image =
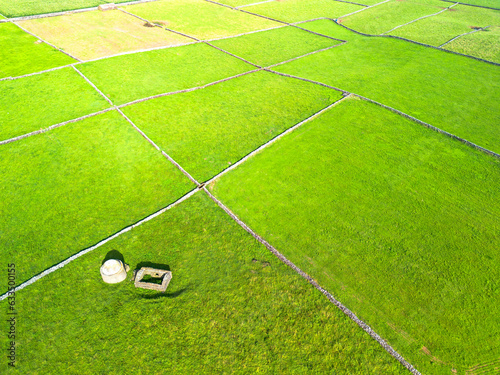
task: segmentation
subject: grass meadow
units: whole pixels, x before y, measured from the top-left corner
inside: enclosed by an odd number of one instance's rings
[[[446,45],[444,48],[457,52],[466,54],[470,54],[481,58],[500,63],[500,47],[498,43],[500,36],[500,26],[494,26],[482,31],[467,35],[453,41]]]
[[[0,13],[7,17],[18,17],[42,14],[56,12],[68,11],[77,9],[95,7],[102,4],[111,3],[123,3],[129,0],[50,0],[45,1],[33,0],[0,0]]]

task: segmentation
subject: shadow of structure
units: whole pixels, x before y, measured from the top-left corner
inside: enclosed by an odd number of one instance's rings
[[[110,250],[106,255],[101,265],[103,265],[107,260],[114,259],[120,260],[121,262],[125,264],[124,258],[122,254],[119,251],[115,250]]]

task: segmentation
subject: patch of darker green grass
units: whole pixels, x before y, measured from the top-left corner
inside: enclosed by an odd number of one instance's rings
[[[255,67],[205,44],[190,45],[121,56],[82,64],[77,67],[101,90],[116,104],[123,104],[138,99],[160,94],[199,86],[251,70]]]
[[[212,42],[214,45],[261,66],[267,66],[322,49],[341,43],[340,41],[322,37],[294,27],[285,27],[277,29],[255,33],[234,38],[226,39]]]
[[[317,85],[267,72],[256,72],[200,90],[160,98],[123,108],[124,113],[159,146],[199,181],[206,181],[277,135],[342,97],[339,92]]]
[[[102,374],[117,373],[172,374],[253,373],[404,374],[406,370],[353,322],[296,273],[279,261],[263,246],[257,242],[203,193],[199,192],[187,201],[73,262],[17,293],[16,308],[28,318],[18,320],[18,349],[16,367],[11,373],[30,374]],[[119,284],[104,284],[99,273],[101,263],[110,251],[121,254],[132,270],[146,263],[155,263],[171,270],[173,277],[165,294],[134,288],[131,270],[126,280]],[[0,371],[7,371],[7,361],[0,361]],[[7,336],[2,334],[2,347],[7,347]]]
[[[70,67],[14,80],[0,81],[0,140],[4,140],[28,133],[105,109],[110,105],[77,73]]]
[[[101,115],[55,129],[49,132],[0,146],[0,228],[0,263],[16,263],[18,284],[79,251],[94,244],[133,223],[168,205],[195,186],[158,152],[129,124],[117,112],[109,112]]]
[[[466,4],[476,5],[481,6],[500,9],[500,0],[462,0],[459,2]]]
[[[282,72],[307,78],[329,84],[359,94],[388,105],[490,150],[500,153],[500,134],[498,128],[500,93],[500,67],[400,40],[380,37],[364,37],[353,33],[348,37],[348,31],[331,21],[323,20],[301,25],[306,28],[348,40],[348,43],[341,47],[314,54],[280,66],[274,69]]]
[[[13,77],[45,70],[64,65],[70,64],[76,61],[68,56],[40,41],[36,38],[30,35],[11,23],[0,24],[0,78]]]
[[[448,374],[453,368],[463,372],[470,366],[495,359],[500,345],[500,330],[495,321],[499,314],[500,246],[500,191],[500,161],[373,104],[358,100],[347,100],[279,141],[215,182],[210,188],[236,215],[325,287],[370,325],[405,358],[423,373]]]

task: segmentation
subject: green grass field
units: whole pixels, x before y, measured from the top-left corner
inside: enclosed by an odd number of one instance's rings
[[[17,17],[42,14],[47,13],[59,12],[85,8],[95,7],[102,4],[111,3],[120,3],[127,2],[127,0],[50,0],[46,1],[32,0],[0,0],[0,13],[7,17]]]
[[[495,322],[499,312],[498,298],[500,227],[498,220],[499,211],[500,162],[377,106],[358,100],[348,100],[296,131],[213,183],[212,190],[240,218],[328,289],[335,290],[336,295],[426,374],[448,374],[453,367],[462,372],[474,364],[496,359],[500,345],[500,333]]]
[[[460,53],[469,54],[494,62],[500,63],[500,46],[498,42],[500,38],[500,26],[493,26],[483,31],[477,32],[473,34],[467,35],[453,41],[443,47],[443,48]]]
[[[500,0],[462,0],[464,1],[459,1],[462,3],[481,6],[487,7],[500,9]]]
[[[2,62],[0,66],[0,78],[13,77],[45,70],[77,62],[75,60],[44,43],[38,42],[38,39],[26,33],[15,25],[8,23],[0,24],[0,61]]]
[[[159,146],[180,164],[196,179],[201,182],[206,181],[280,133],[339,99],[341,94],[330,89],[298,80],[283,77],[267,72],[258,72],[200,90],[164,97],[123,108],[124,113]]]
[[[0,82],[0,131],[0,140],[4,140],[28,133],[111,107],[81,76],[70,67],[58,70],[10,81],[8,80]]]
[[[0,159],[2,174],[0,193],[2,197],[0,226],[2,230],[0,238],[0,261],[4,264],[14,262],[18,267],[18,282],[23,281],[72,255],[173,202],[195,186],[143,138],[115,111],[58,128],[46,133],[4,145],[0,149]]]

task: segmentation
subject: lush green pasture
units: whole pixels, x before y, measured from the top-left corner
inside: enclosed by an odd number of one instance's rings
[[[496,359],[500,345],[499,315],[500,245],[500,190],[500,161],[375,105],[357,100],[348,100],[283,139],[215,182],[211,187],[215,194],[246,223],[317,280],[369,324],[424,374],[449,374],[453,368],[463,372],[470,366]]]
[[[0,78],[18,76],[44,70],[76,62],[75,60],[44,43],[38,42],[37,38],[30,35],[11,23],[4,23],[0,25]]]
[[[309,20],[321,17],[326,17],[335,18],[358,10],[364,7],[352,4],[329,0],[283,0],[281,1],[269,2],[247,7],[244,10],[282,21],[289,22],[295,22]]]
[[[69,66],[63,69],[14,80],[0,81],[0,140],[4,140],[21,135],[105,109],[110,105],[76,72]]]
[[[18,268],[18,279],[19,283],[123,228],[137,221],[174,201],[192,188],[193,184],[158,152],[128,123],[116,112],[110,112],[15,142],[0,146],[1,181],[0,190],[0,226],[2,230],[0,234],[0,260],[2,264],[15,263]]]
[[[333,90],[306,82],[280,76],[267,72],[257,72],[200,90],[160,98],[123,108],[124,113],[159,146],[172,157],[200,182],[207,180],[285,130],[339,99],[341,94]]]
[[[488,60],[500,63],[500,26],[494,26],[485,30],[461,37],[442,47],[446,49],[462,53],[472,55]]]
[[[277,29],[212,42],[212,44],[219,47],[259,65],[266,66],[280,62],[331,46],[338,44],[338,41],[323,37],[292,27],[286,27]]]
[[[216,2],[236,7],[241,6],[245,6],[256,3],[262,1],[260,0],[220,0]]]
[[[103,4],[110,3],[121,3],[129,1],[127,0],[49,0],[45,1],[37,0],[0,0],[0,13],[8,17],[13,17],[24,16],[48,13],[65,11],[93,7]]]
[[[202,39],[206,39],[227,36],[274,27],[280,25],[275,22],[247,14],[218,5],[201,0],[170,0],[167,1],[147,3],[129,6],[124,9],[132,13],[154,22],[160,22],[168,28]]]
[[[500,9],[500,0],[462,0],[461,3],[483,6],[487,7]]]
[[[329,20],[322,20],[303,25],[303,27],[348,40],[347,44],[337,48],[315,54],[280,66],[274,69],[287,73],[327,83],[367,97],[393,107],[429,123],[496,152],[500,152],[500,133],[498,129],[500,114],[500,67],[404,41],[380,37],[364,37],[347,31]]]
[[[83,64],[78,67],[86,76],[116,104],[123,104],[130,101],[163,93],[196,87],[254,69],[253,66],[204,44],[195,44],[186,46],[150,51],[142,53],[115,57]]]
[[[483,27],[487,26],[500,25],[500,11],[479,8],[459,5],[454,7],[447,11],[435,16],[427,18],[399,28],[388,34],[403,37],[420,42],[433,45],[438,46],[461,34],[473,31],[472,27]],[[480,51],[473,51],[474,55]]]
[[[129,232],[18,293],[16,306],[25,317],[18,322],[18,355],[17,372],[21,374],[154,374],[267,373],[404,374],[404,369],[361,329],[345,316],[320,293],[276,258],[235,223],[203,193],[197,193],[194,197],[155,219]],[[110,251],[121,253],[132,269],[146,265],[157,264],[172,271],[173,277],[166,294],[135,288],[129,278],[120,284],[103,284],[98,269]],[[0,368],[6,372],[7,360],[0,362]],[[7,348],[6,335],[2,335],[2,345]]]
[[[145,27],[145,22],[118,10],[104,11],[94,11],[25,21],[21,23],[23,27],[80,59],[87,60],[130,51],[158,47],[191,43],[192,39],[173,33],[169,32],[157,27]]]
[[[361,32],[371,34],[380,34],[389,30],[395,27],[406,23],[423,16],[435,13],[452,4],[436,0],[406,0],[402,1],[396,0],[391,1],[355,14],[342,19],[342,23],[349,27]]]

